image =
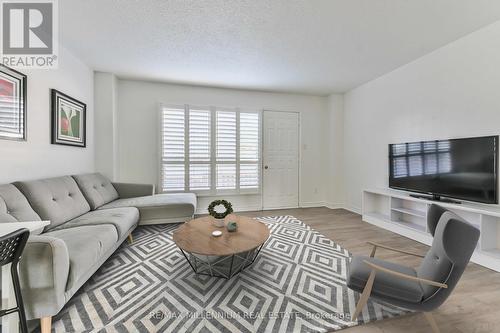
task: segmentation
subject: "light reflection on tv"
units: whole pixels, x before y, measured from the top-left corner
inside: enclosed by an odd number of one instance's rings
[[[393,188],[411,191],[486,203],[497,203],[497,187],[498,136],[428,141],[394,144],[389,144],[389,186]]]

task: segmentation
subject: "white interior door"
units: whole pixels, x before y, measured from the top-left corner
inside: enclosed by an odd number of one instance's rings
[[[299,114],[294,112],[286,112],[264,111],[263,122],[263,209],[289,208],[298,207],[299,175]]]

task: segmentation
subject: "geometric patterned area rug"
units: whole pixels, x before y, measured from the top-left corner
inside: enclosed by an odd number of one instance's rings
[[[360,296],[346,287],[346,269],[350,255],[346,250],[292,216],[258,218],[270,227],[270,236],[254,263],[244,271],[229,280],[195,274],[172,240],[172,233],[180,224],[141,226],[134,231],[134,242],[131,246],[125,242],[79,291],[53,320],[53,329],[57,332],[252,332],[330,332],[372,321],[400,315],[407,312],[389,305],[370,300],[356,323],[350,321],[350,316]]]

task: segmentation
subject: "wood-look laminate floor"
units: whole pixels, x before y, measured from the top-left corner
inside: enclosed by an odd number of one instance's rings
[[[434,314],[442,333],[465,333],[500,332],[500,273],[496,272],[475,264],[469,264],[461,280],[449,298]],[[301,209],[292,209],[241,213],[251,217],[283,215],[292,215],[304,222],[350,251],[351,253],[369,255],[371,248],[365,241],[372,241],[398,248],[403,248],[410,251],[424,254],[429,247],[415,241],[361,221],[360,215],[341,209],[332,210],[327,208],[305,208]],[[388,332],[427,333],[432,331],[422,314],[413,314],[404,317],[375,322],[342,331],[348,333],[375,333]],[[419,265],[419,258],[395,253],[380,249],[376,252],[378,257],[414,267]]]

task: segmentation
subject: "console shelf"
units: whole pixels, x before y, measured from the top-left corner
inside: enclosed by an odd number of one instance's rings
[[[408,193],[400,191],[384,189],[363,190],[363,200],[362,213],[363,221],[367,222],[418,241],[427,245],[431,245],[432,237],[427,229],[427,212],[431,204],[436,202],[424,199],[411,197]],[[452,211],[480,229],[481,233],[480,240],[471,260],[476,263],[494,270],[500,272],[500,210],[498,206],[468,203],[458,204],[437,202],[440,205]]]

